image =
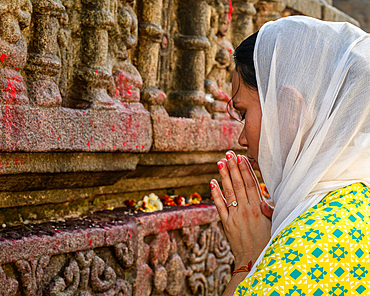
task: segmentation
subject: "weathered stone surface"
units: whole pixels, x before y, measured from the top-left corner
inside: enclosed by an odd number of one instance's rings
[[[353,24],[357,26],[360,26],[360,23],[356,20],[343,12],[334,7],[327,4],[324,4],[323,6],[322,19],[324,20],[342,22],[348,22]]]
[[[310,16],[321,19],[322,17],[322,5],[323,5],[322,1],[314,0],[308,0],[304,1],[296,0],[285,0],[286,6],[295,10],[301,13],[302,14]]]
[[[93,152],[100,151],[111,152],[116,151],[139,152],[146,152],[150,150],[152,139],[149,113],[140,104],[125,104],[114,110],[80,110],[64,108],[39,108],[24,106],[0,106],[0,128],[3,132],[0,137],[0,150],[5,151],[43,152],[48,151],[84,151]]]
[[[153,131],[154,137],[153,150],[158,151],[220,151],[230,149],[238,149],[239,145],[237,142],[242,126],[239,122],[233,121],[223,121],[213,120],[206,116],[194,119],[192,118],[178,118],[168,116],[163,108],[159,107],[152,107],[150,110],[153,123]]]
[[[370,1],[366,0],[334,0],[332,5],[352,17],[358,21],[359,21],[361,28],[367,32],[370,32]]]
[[[14,295],[18,292],[27,295],[73,295],[77,293],[81,295],[123,295],[157,295],[162,292],[168,295],[204,295],[208,292],[214,295],[221,295],[226,282],[221,279],[229,279],[233,258],[222,231],[217,224],[218,216],[214,206],[194,206],[183,210],[175,210],[158,213],[130,216],[119,210],[98,213],[80,220],[26,226],[0,231],[0,292],[4,295]],[[19,273],[10,273],[15,269]]]

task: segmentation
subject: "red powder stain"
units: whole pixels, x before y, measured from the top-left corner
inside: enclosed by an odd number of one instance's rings
[[[16,67],[16,70],[20,70],[20,67]]]
[[[91,246],[93,241],[94,240],[90,239],[89,246]]]
[[[117,145],[115,145],[114,144],[113,149],[116,149],[117,147]]]
[[[142,145],[142,149],[146,148],[145,147],[145,145]]]
[[[113,124],[112,131],[115,131],[115,124]]]
[[[228,19],[231,20],[231,14],[233,11],[232,0],[229,0],[229,6]]]
[[[57,139],[60,140],[60,137],[58,135]]]
[[[96,70],[95,73],[98,73],[98,70]]]
[[[126,143],[125,141],[122,145],[124,148],[126,144]]]
[[[90,141],[88,141],[87,144],[87,146],[90,146]]]
[[[226,132],[226,128],[224,124],[223,123],[222,129],[224,134]]]
[[[130,95],[133,93],[129,90],[127,90],[127,94]]]
[[[20,164],[23,165],[24,165],[24,162],[22,160]]]
[[[136,145],[136,148],[140,147],[138,146],[140,145]]]
[[[0,57],[0,61],[3,62],[7,59],[7,55],[3,53],[2,53]]]
[[[86,114],[84,110],[83,113],[84,114]]]
[[[119,91],[116,87],[115,89],[115,95],[118,96],[119,95]]]
[[[160,118],[158,118],[158,122],[160,122]]]
[[[15,165],[18,165],[19,159],[17,158],[15,159],[14,160]]]
[[[74,138],[73,139],[72,137],[71,142],[74,143]]]
[[[132,237],[133,236],[129,233],[128,235],[130,239]]]
[[[229,47],[228,51],[231,55],[232,53],[232,49],[230,48]]]
[[[103,146],[104,144],[102,141],[101,145]]]
[[[9,166],[9,162],[7,160],[6,165],[7,166]]]
[[[61,231],[63,229],[56,229],[56,231]]]

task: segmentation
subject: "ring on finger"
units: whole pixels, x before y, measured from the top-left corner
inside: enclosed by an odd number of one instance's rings
[[[237,201],[235,201],[231,202],[228,206],[227,204],[227,208],[231,207],[232,206],[237,207],[238,203]]]

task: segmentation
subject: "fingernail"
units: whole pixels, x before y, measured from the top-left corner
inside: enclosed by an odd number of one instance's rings
[[[226,155],[227,160],[230,160],[233,156],[234,155],[230,152],[227,152]]]
[[[218,169],[221,170],[223,169],[224,164],[222,162],[218,162],[217,165],[218,165]]]
[[[215,186],[211,181],[210,186],[211,190],[214,190],[215,188]]]
[[[242,163],[242,158],[239,154],[237,157],[237,161],[239,164]]]

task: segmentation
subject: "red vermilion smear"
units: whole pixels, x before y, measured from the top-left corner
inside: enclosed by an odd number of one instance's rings
[[[146,148],[145,147],[145,145],[142,145],[142,149]]]
[[[7,59],[7,55],[3,53],[2,53],[0,57],[0,61],[2,62],[6,60]]]
[[[98,70],[96,70],[95,73],[98,73]]]
[[[112,131],[115,131],[115,124],[113,124]]]
[[[89,246],[91,246],[93,241],[94,240],[90,239]]]
[[[90,141],[88,141],[87,144],[87,146],[90,146]]]
[[[117,145],[115,145],[114,144],[113,149],[116,149],[117,147]]]
[[[136,148],[140,147],[138,146],[140,145],[136,145]]]
[[[15,165],[18,165],[19,159],[17,158],[15,159],[14,160]]]
[[[126,142],[125,142],[122,144],[123,148],[126,144]]]
[[[231,55],[232,53],[232,49],[230,47],[228,50]]]
[[[60,140],[60,137],[58,135],[57,139]]]
[[[127,90],[127,94],[130,95],[133,93],[129,90]]]
[[[231,20],[231,14],[233,10],[232,4],[232,0],[229,0],[229,6],[228,19]]]
[[[128,235],[130,239],[132,237],[133,236],[129,233]]]

